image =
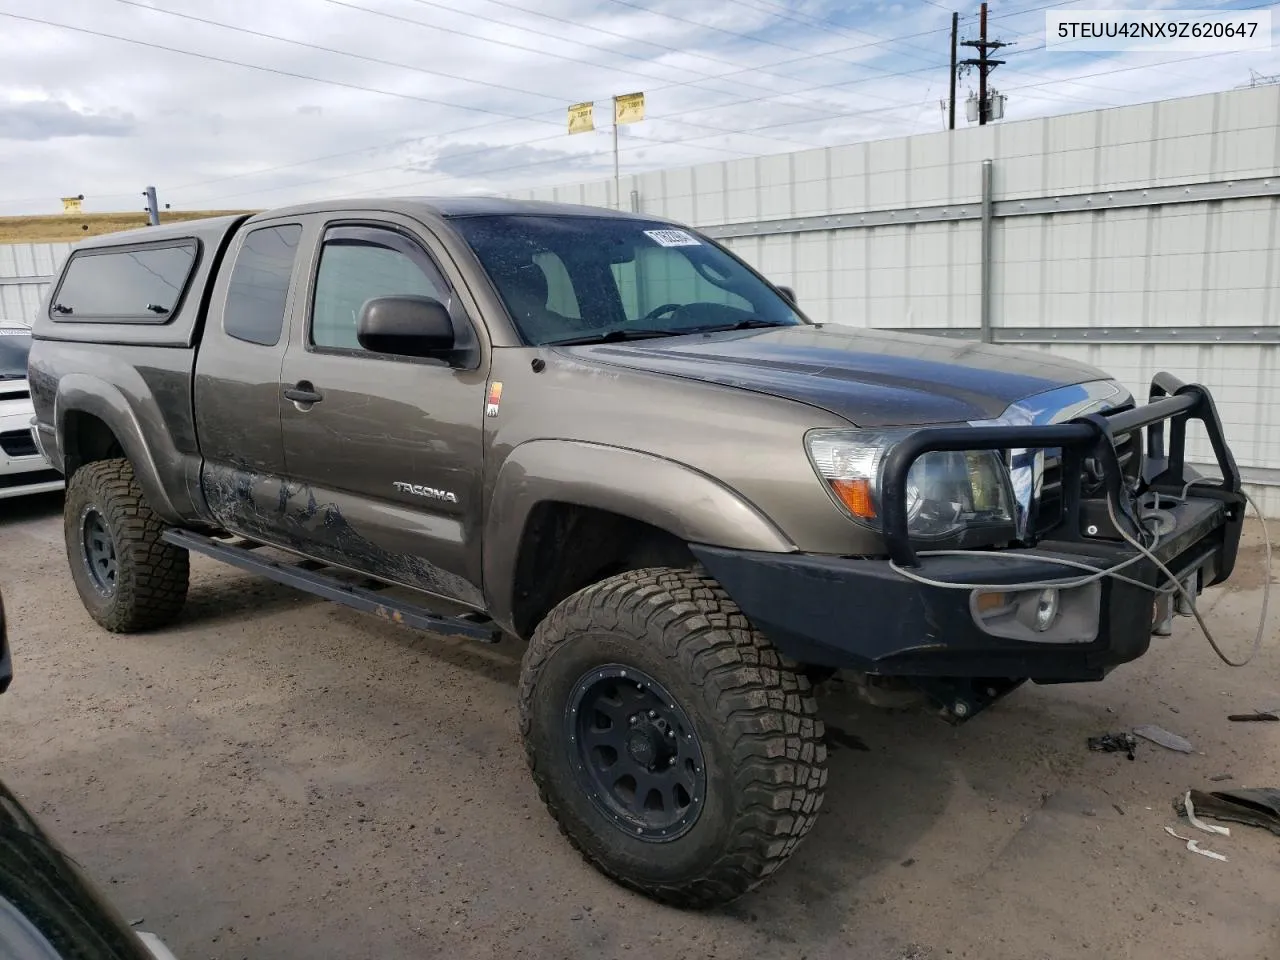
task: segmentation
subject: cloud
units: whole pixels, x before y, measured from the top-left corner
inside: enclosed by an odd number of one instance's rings
[[[0,138],[0,214],[58,212],[56,200],[74,183],[88,210],[132,209],[142,186],[152,182],[175,209],[259,208],[321,198],[402,192],[469,193],[611,177],[613,150],[607,125],[611,95],[639,90],[646,93],[646,121],[621,130],[621,166],[627,173],[939,130],[943,120],[937,101],[946,95],[950,12],[936,4],[833,0],[432,0],[144,0],[61,0],[56,4],[0,0]],[[1249,70],[1280,74],[1280,49],[1196,60],[1187,54],[1085,55],[1046,51],[1041,0],[992,7],[989,33],[1017,45],[1006,49],[991,81],[1007,98],[1006,121],[1226,89],[1249,81]],[[601,130],[570,138],[565,128],[568,105],[593,98]],[[965,38],[978,32],[972,4],[960,22]],[[95,136],[91,149],[69,149],[62,138]],[[1079,0],[1065,9],[1095,9],[1114,0]],[[972,74],[958,85],[961,102],[977,84]],[[1177,0],[1178,9],[1202,9],[1209,0]],[[4,13],[56,22],[58,27],[5,17]],[[1233,0],[1216,8],[1247,7],[1257,0]]]
[[[414,171],[441,174],[443,178],[463,178],[482,181],[508,180],[512,171],[526,171],[536,167],[554,165],[559,173],[587,169],[592,166],[592,158],[571,151],[516,145],[454,142],[440,149],[430,160],[410,166]]]
[[[43,141],[69,137],[125,137],[135,132],[136,125],[131,115],[116,116],[95,114],[78,111],[65,102],[54,100],[37,100],[33,101],[0,103],[0,140]]]

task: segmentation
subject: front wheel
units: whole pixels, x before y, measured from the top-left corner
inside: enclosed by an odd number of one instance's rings
[[[189,552],[163,541],[164,524],[150,508],[128,460],[116,459],[93,462],[78,469],[69,481],[64,502],[64,539],[73,579],[86,610],[99,625],[112,632],[133,632],[164,626],[176,619],[184,604],[189,582]]]
[[[728,902],[751,889],[785,862],[816,820],[826,781],[824,731],[808,679],[751,626],[716,581],[699,571],[654,569],[625,573],[586,588],[561,603],[537,629],[525,655],[520,694],[521,723],[529,764],[544,801],[570,841],[604,874],[661,902],[703,908]]]

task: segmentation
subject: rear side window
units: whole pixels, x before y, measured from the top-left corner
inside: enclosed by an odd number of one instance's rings
[[[82,251],[72,256],[52,303],[50,313],[53,320],[66,322],[99,321],[163,323],[169,319],[182,297],[195,265],[198,244],[194,239],[176,243]]]
[[[227,301],[224,313],[224,329],[228,335],[240,340],[266,346],[275,346],[279,341],[283,325],[286,301],[302,228],[296,223],[254,230],[248,234],[237,257],[230,280]]]

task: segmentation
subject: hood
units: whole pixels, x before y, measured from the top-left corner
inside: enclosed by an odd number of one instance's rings
[[[559,348],[577,359],[743,389],[809,404],[865,427],[962,422],[998,418],[1013,402],[1063,386],[1107,378],[1095,368],[1047,354],[936,337],[879,332],[836,325],[808,325]]]

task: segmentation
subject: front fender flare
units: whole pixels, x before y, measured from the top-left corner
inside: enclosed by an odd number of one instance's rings
[[[152,510],[168,523],[182,523],[182,517],[160,479],[156,454],[175,464],[181,459],[177,450],[163,435],[156,442],[157,449],[153,450],[133,408],[122,391],[104,380],[85,374],[73,373],[60,377],[54,408],[54,418],[61,469],[69,482],[72,473],[79,464],[74,456],[68,456],[67,427],[69,415],[74,412],[89,414],[103,421],[116,437],[132,467]]]
[[[569,440],[532,440],[515,447],[504,462],[494,483],[485,525],[483,571],[486,604],[493,619],[500,624],[509,624],[514,606],[515,571],[528,516],[539,503],[553,501],[604,510],[644,522],[689,543],[707,544],[726,548],[777,553],[795,552],[796,546],[753,504],[714,478],[681,463],[626,448]]]

